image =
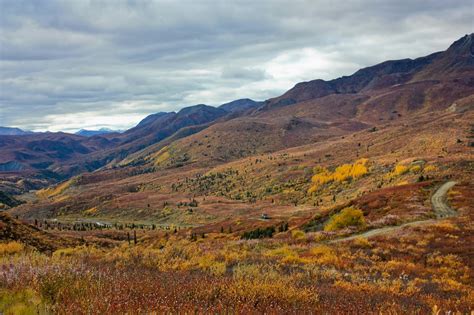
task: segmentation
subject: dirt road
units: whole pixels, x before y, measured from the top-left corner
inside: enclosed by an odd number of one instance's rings
[[[446,195],[449,190],[457,183],[453,181],[449,181],[442,185],[432,196],[431,200],[432,206],[437,218],[443,218],[457,215],[453,208],[452,210],[446,202]]]
[[[454,216],[458,213],[450,208],[446,201],[446,195],[449,190],[457,183],[453,181],[448,181],[438,188],[431,198],[432,207],[435,214],[438,219]],[[417,226],[437,222],[433,218],[428,220],[415,221],[396,226],[390,226],[372,230],[362,233],[350,236],[329,241],[329,243],[335,243],[354,239],[360,237],[366,238],[382,234],[386,234],[392,231],[398,230],[404,228],[404,227]]]

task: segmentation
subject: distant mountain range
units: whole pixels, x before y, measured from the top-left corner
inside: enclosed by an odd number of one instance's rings
[[[444,111],[454,104],[463,104],[474,94],[474,34],[463,36],[445,51],[419,58],[388,61],[362,69],[349,76],[345,76],[331,81],[317,80],[299,83],[280,96],[261,102],[245,99],[240,99],[215,107],[201,104],[184,108],[177,112],[150,114],[134,127],[121,133],[103,129],[98,131],[82,130],[75,135],[63,133],[43,133],[33,134],[13,128],[1,128],[22,137],[0,137],[0,172],[39,172],[45,176],[63,178],[86,171],[131,165],[146,168],[181,166],[191,163],[211,164],[316,142],[333,137],[339,137],[380,124],[398,120],[420,113]],[[166,162],[159,156],[166,147]]]
[[[31,134],[34,132],[29,131],[25,131],[19,128],[9,127],[0,127],[0,135],[22,135]]]
[[[105,134],[114,133],[120,133],[124,131],[120,130],[114,130],[107,128],[102,128],[97,130],[93,130],[81,129],[74,134],[83,136],[88,137]],[[38,134],[42,132],[40,132],[26,131],[19,128],[11,127],[0,127],[0,136],[3,135],[15,136],[20,135],[25,135]],[[45,132],[48,133],[52,133],[50,132]]]
[[[93,130],[81,129],[74,134],[83,136],[88,137],[99,135],[114,133],[120,133],[124,131],[122,130],[114,130],[107,128],[101,128],[97,130]]]

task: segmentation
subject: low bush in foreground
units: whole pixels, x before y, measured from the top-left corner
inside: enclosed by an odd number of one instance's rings
[[[99,248],[87,246],[59,250],[49,256],[25,249],[15,253],[0,255],[0,312],[7,314],[93,314],[154,313],[306,313],[351,314],[355,313],[428,314],[436,307],[441,313],[452,312],[470,313],[474,304],[474,290],[472,286],[472,272],[464,256],[447,251],[433,251],[430,244],[439,238],[433,238],[433,233],[445,233],[448,229],[454,237],[467,231],[459,226],[442,226],[438,224],[427,227],[429,234],[422,230],[414,236],[407,235],[396,239],[378,240],[356,239],[334,245],[314,242],[310,234],[300,237],[287,233],[278,237],[255,240],[243,240],[229,235],[223,240],[222,233],[210,234],[205,238],[194,241],[174,235],[168,235],[134,245],[123,244],[113,248]],[[455,241],[459,239],[451,237],[442,241]]]

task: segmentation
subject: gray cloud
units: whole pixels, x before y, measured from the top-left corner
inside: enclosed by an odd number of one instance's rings
[[[147,114],[164,110],[176,110],[184,106],[199,103],[215,105],[238,98],[249,97],[260,100],[278,95],[300,81],[319,78],[330,79],[351,73],[362,67],[389,59],[416,57],[447,48],[450,43],[465,34],[473,31],[474,9],[472,0],[455,1],[377,1],[373,0],[353,1],[257,1],[120,1],[0,0],[0,124],[38,130],[70,130],[102,126],[124,128],[132,126]]]

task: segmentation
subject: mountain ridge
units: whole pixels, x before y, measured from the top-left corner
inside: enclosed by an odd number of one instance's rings
[[[139,163],[151,163],[152,168],[162,167],[154,162],[153,156],[165,146],[169,146],[170,159],[163,165],[172,168],[175,162],[182,166],[183,157],[187,163],[217,163],[247,156],[316,142],[333,137],[343,136],[353,132],[422,112],[445,110],[456,101],[470,96],[474,87],[473,34],[469,34],[451,44],[447,50],[419,58],[386,61],[376,65],[358,70],[354,74],[327,81],[319,79],[298,83],[291,89],[279,96],[260,103],[249,99],[240,99],[215,107],[202,104],[186,107],[177,112],[157,113],[147,116],[134,127],[120,134],[105,134],[85,139],[76,139],[65,134],[57,135],[31,135],[23,139],[32,143],[21,146],[14,135],[9,139],[0,137],[4,144],[0,152],[0,163],[4,171],[47,170],[56,173],[61,179],[84,172]],[[53,144],[48,137],[53,137]],[[128,163],[121,163],[125,158]]]

